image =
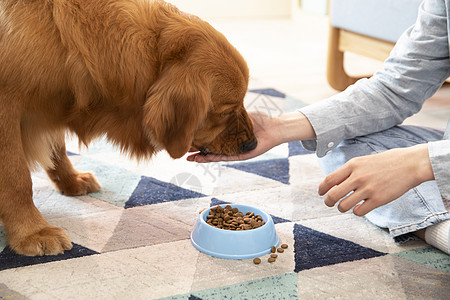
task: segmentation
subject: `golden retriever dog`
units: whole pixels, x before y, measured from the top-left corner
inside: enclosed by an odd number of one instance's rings
[[[4,225],[9,247],[17,253],[31,256],[40,255],[56,255],[72,248],[72,244],[65,231],[49,224],[33,204],[31,172],[36,165],[42,166],[58,190],[67,195],[79,195],[98,191],[100,187],[93,175],[76,171],[67,157],[64,140],[67,133],[75,134],[82,144],[88,145],[93,139],[104,136],[124,152],[139,160],[150,158],[156,151],[166,150],[172,158],[180,158],[192,148],[203,152],[234,155],[255,149],[256,143],[252,123],[243,106],[243,99],[248,86],[249,72],[245,61],[225,37],[207,23],[194,16],[179,11],[176,7],[158,0],[0,0],[0,218]]]

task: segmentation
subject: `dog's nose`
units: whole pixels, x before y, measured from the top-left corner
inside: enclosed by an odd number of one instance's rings
[[[240,150],[244,153],[247,152],[251,151],[255,149],[257,145],[257,140],[258,139],[255,138],[245,141],[239,145]]]

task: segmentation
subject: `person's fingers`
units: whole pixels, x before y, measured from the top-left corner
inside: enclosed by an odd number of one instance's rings
[[[348,178],[351,174],[351,170],[344,165],[344,166],[340,168],[334,172],[325,177],[325,178],[319,185],[319,187],[318,192],[320,196],[322,196],[329,192],[334,186],[338,185]]]
[[[189,155],[186,160],[199,163],[220,162],[218,161],[233,161],[242,160],[243,158],[237,155],[233,156],[219,155],[210,154],[204,155],[200,153],[194,153],[196,154]]]
[[[196,153],[191,155],[190,155],[186,158],[188,161],[200,163],[206,163],[211,162],[207,160],[205,155],[203,155],[200,153]]]
[[[362,201],[367,199],[364,198],[366,198],[364,194],[357,190],[353,192],[339,202],[337,209],[342,213],[346,212],[357,206]]]
[[[188,158],[185,158],[189,161],[190,161],[194,162],[193,161],[197,162],[198,161],[197,158],[199,155],[198,153],[193,153],[195,154],[192,154],[186,157]]]
[[[328,191],[325,197],[324,202],[327,206],[332,207],[338,202],[345,197],[355,190],[356,190],[357,187],[353,185],[353,183],[347,178],[346,177],[344,181],[338,183]]]
[[[369,199],[359,204],[354,207],[353,212],[355,215],[359,216],[363,216],[365,215],[374,209],[379,207],[384,204],[376,201],[377,200],[371,199]]]

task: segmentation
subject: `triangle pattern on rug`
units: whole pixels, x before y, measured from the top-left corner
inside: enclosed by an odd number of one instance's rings
[[[228,167],[240,170],[246,172],[251,173],[274,180],[278,181],[284,184],[289,184],[290,175],[289,172],[289,158],[280,158],[278,159],[273,159],[261,161],[248,162],[226,165]]]
[[[276,224],[290,222],[292,221],[279,217],[275,216],[271,214],[272,219],[275,225]]]
[[[0,254],[0,271],[12,268],[22,267],[27,266],[44,263],[64,260],[98,254],[100,254],[97,252],[77,244],[73,243],[73,247],[70,251],[66,251],[62,254],[58,255],[32,256],[19,255],[14,252],[7,246]]]
[[[268,88],[264,89],[253,89],[249,90],[249,92],[266,95],[269,96],[281,98],[285,98],[286,96],[287,95],[283,93],[271,88]]]
[[[287,95],[285,99],[284,97],[284,112],[287,113],[294,112],[298,112],[300,108],[307,106],[308,104],[301,101],[295,98],[288,96]]]
[[[360,245],[353,242],[335,237],[312,229],[298,224],[294,224],[293,234],[294,236],[295,272],[299,272],[304,270],[358,260],[371,258],[386,255],[386,254]]]
[[[243,282],[231,285],[218,287],[210,289],[193,292],[183,295],[179,295],[166,298],[162,298],[159,300],[165,299],[177,300],[186,299],[218,299],[297,299],[298,290],[297,277],[297,273],[287,273],[282,275],[276,275],[259,279],[252,280],[247,282]]]
[[[74,165],[75,168],[79,170],[91,170],[100,181],[102,186],[101,190],[95,193],[91,193],[89,196],[116,206],[123,208],[137,186],[141,180],[142,176],[128,170],[111,165],[103,163],[97,160],[85,156],[81,156]]]
[[[213,207],[219,205],[224,205],[233,204],[230,202],[228,202],[220,200],[216,198],[211,198],[210,208],[211,207]]]
[[[140,181],[127,202],[125,204],[125,208],[130,208],[138,206],[141,206],[187,199],[205,197],[206,195],[198,192],[187,189],[171,183],[160,181],[154,178],[142,176]]]
[[[0,299],[22,300],[30,299],[28,298],[27,298],[21,294],[14,290],[9,289],[5,284],[1,283],[0,284]]]
[[[409,250],[397,253],[392,254],[392,255],[432,268],[439,270],[443,272],[450,273],[450,256],[443,252],[431,246],[429,247]]]
[[[175,219],[169,221],[162,211],[148,209],[145,207],[137,207],[134,209],[124,209],[119,220],[116,224],[114,231],[101,249],[101,253],[110,252],[126,249],[133,249],[141,247],[145,247],[158,244],[169,243],[176,241],[188,239],[192,230],[191,226]]]
[[[305,149],[300,141],[294,141],[288,143],[289,153],[289,157],[297,155],[313,154],[315,152]]]
[[[247,103],[245,105],[246,109],[250,111],[250,110],[263,111],[272,116],[279,116],[284,113],[284,98],[270,96],[265,94],[260,93],[256,95],[256,97]]]

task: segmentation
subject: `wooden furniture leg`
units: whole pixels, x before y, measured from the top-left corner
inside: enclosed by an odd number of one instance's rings
[[[383,61],[388,57],[395,43],[374,38],[331,26],[330,27],[327,66],[327,79],[331,87],[337,90],[341,91],[362,78],[372,76],[352,77],[347,74],[344,67],[344,52],[350,52],[382,61]]]
[[[331,87],[337,90],[341,91],[358,80],[359,78],[350,77],[346,72],[344,68],[344,52],[339,49],[340,35],[340,29],[330,26],[328,50],[327,67],[327,80]]]

